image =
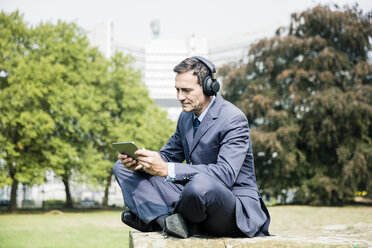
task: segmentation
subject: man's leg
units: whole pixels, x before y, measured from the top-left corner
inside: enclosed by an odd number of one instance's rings
[[[125,168],[119,159],[115,164],[113,168],[115,176],[122,190],[125,205],[136,215],[147,224],[158,217],[164,215],[168,215],[171,204],[179,199],[180,193],[183,187],[172,183],[166,182],[164,178],[150,175],[143,171],[131,171]]]
[[[209,176],[198,174],[193,177],[190,182],[187,183],[181,194],[181,198],[177,204],[175,211],[179,213],[190,223],[199,223],[203,231],[210,235],[219,236],[243,236],[242,232],[239,229],[236,224],[235,213],[235,204],[236,198],[234,194],[228,189],[226,187]]]

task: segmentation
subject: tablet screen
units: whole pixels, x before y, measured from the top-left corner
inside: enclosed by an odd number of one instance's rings
[[[117,143],[112,143],[112,144],[119,153],[122,153],[127,155],[137,160],[138,156],[134,153],[139,149],[137,146],[134,142],[121,142]]]

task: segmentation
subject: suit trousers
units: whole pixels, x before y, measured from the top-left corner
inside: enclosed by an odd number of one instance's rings
[[[113,167],[115,177],[121,188],[125,205],[145,223],[150,223],[161,215],[177,213],[181,214],[188,223],[197,224],[204,233],[215,236],[224,236],[235,237],[244,235],[236,225],[235,210],[236,197],[230,190],[216,180],[205,174],[196,174],[187,182],[182,184],[178,183],[167,182],[163,177],[153,176],[143,171],[131,171],[127,169],[121,164],[121,160],[118,160]]]

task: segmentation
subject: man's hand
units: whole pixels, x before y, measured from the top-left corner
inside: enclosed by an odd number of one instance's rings
[[[132,171],[134,171],[139,170],[143,168],[142,165],[138,164],[136,160],[131,157],[130,157],[125,154],[119,154],[118,157],[118,159],[122,159],[122,163],[124,166],[126,168]]]
[[[144,149],[140,149],[135,152],[135,154],[139,156],[138,161],[139,165],[143,166],[143,169],[148,173],[152,175],[164,177],[167,177],[168,173],[168,165],[160,156],[157,152],[151,151]]]

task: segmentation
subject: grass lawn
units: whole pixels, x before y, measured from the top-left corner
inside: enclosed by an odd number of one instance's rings
[[[69,247],[74,248],[83,247],[87,247],[91,248],[98,247],[102,248],[107,247],[128,247],[129,241],[128,231],[131,229],[123,224],[120,219],[121,211],[98,211],[96,212],[87,212],[54,214],[41,213],[33,214],[0,214],[0,248],[21,248],[25,247],[30,248],[42,247],[49,248]]]
[[[121,223],[120,217],[121,211],[95,211],[91,212],[80,212],[76,213],[70,212],[59,214],[38,213],[22,214],[0,214],[0,248],[21,248],[25,247],[30,248],[39,247],[51,248],[58,247],[90,247],[88,248],[98,247],[111,248],[128,247],[129,239],[128,232],[130,228]],[[280,235],[284,235],[288,233],[302,235],[319,232],[324,226],[339,225],[347,225],[347,229],[358,229],[361,223],[368,226],[372,225],[372,207],[318,207],[296,206],[280,206],[269,208],[272,219],[270,230],[273,234]]]
[[[278,235],[285,235],[289,234],[293,235],[302,235],[306,236],[312,234],[318,234],[330,229],[336,229],[337,232],[356,232],[365,233],[369,231],[368,228],[372,227],[372,206],[357,206],[335,207],[321,207],[299,206],[279,206],[275,207],[270,207],[269,211],[271,215],[270,233]],[[342,229],[346,227],[346,230],[337,230],[337,226]],[[372,237],[368,238],[372,241]]]

